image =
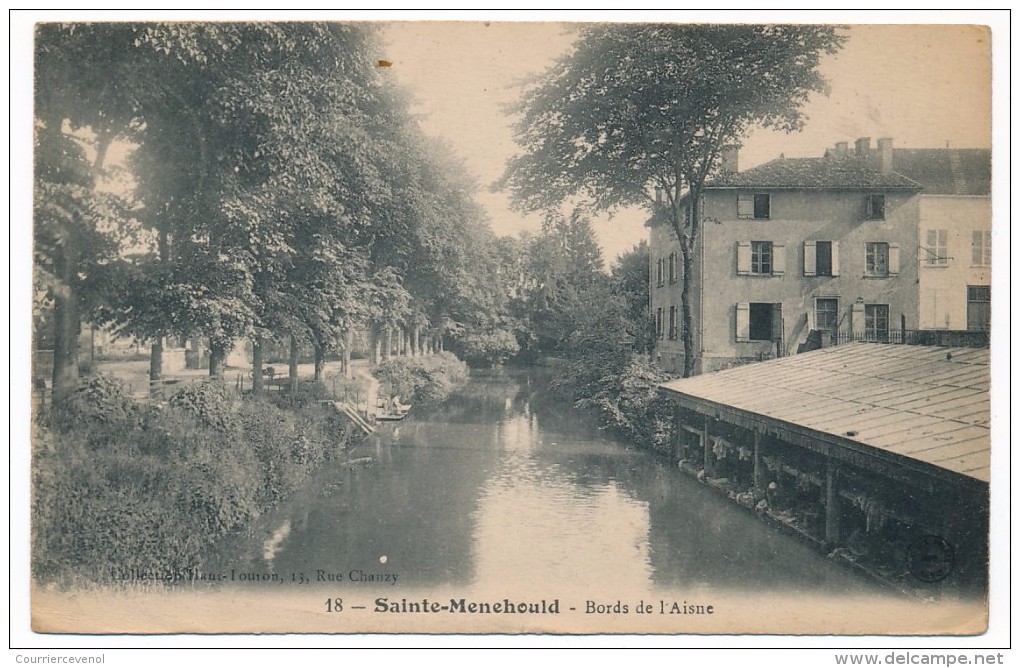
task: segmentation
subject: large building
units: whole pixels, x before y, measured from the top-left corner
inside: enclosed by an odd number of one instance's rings
[[[702,226],[691,283],[695,369],[700,373],[854,340],[882,342],[901,339],[920,329],[987,329],[988,316],[990,224],[988,151],[895,150],[891,139],[880,139],[874,148],[869,138],[860,138],[852,149],[843,141],[816,158],[780,158],[740,173],[735,149],[725,151],[720,174],[705,186],[702,201]],[[663,215],[651,218],[651,306],[658,334],[655,356],[666,370],[683,369],[679,245]]]

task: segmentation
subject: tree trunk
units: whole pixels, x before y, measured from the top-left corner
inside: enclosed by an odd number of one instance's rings
[[[253,394],[258,394],[262,392],[264,387],[263,364],[263,347],[260,339],[256,338],[252,340],[252,390]]]
[[[691,279],[694,263],[693,254],[687,243],[681,242],[683,273],[683,278],[681,284],[681,315],[682,337],[684,356],[684,367],[683,376],[686,378],[694,375],[695,356],[693,334],[693,317],[691,305]]]
[[[78,319],[75,296],[70,285],[66,284],[54,289],[54,341],[52,387],[52,408],[57,409],[63,407],[76,388],[78,376],[78,330],[80,326]],[[66,277],[66,272],[62,272],[62,278]]]
[[[413,350],[411,346],[411,338],[410,333],[406,330],[403,331],[402,339],[403,355],[407,357],[413,357]]]
[[[383,361],[387,360],[391,356],[392,350],[392,328],[386,328],[384,336],[383,354],[382,359]]]
[[[343,377],[346,379],[352,379],[351,358],[351,354],[350,347],[345,347],[342,354],[342,359]]]
[[[419,356],[419,330],[416,326],[412,328],[410,334],[410,356],[415,357]]]
[[[298,353],[299,355],[298,342],[296,337],[293,333],[290,338],[290,349],[288,373],[289,383],[289,389],[292,394],[297,392],[298,382]]]
[[[210,338],[209,357],[209,373],[210,377],[222,378],[224,374],[225,360],[227,351],[224,345]]]
[[[150,388],[162,379],[163,345],[163,337],[157,337],[151,345],[149,371]]]
[[[317,344],[314,348],[315,355],[314,368],[314,380],[321,381],[323,374],[325,362],[325,348]]]

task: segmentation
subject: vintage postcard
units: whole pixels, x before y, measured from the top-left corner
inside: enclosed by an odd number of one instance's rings
[[[33,183],[31,444],[21,443],[31,496],[31,630],[37,634],[715,634],[980,636],[989,625],[991,488],[1009,482],[996,466],[991,404],[993,296],[1003,221],[992,221],[992,31],[988,26],[664,22],[64,21],[55,16],[32,25],[33,108]]]

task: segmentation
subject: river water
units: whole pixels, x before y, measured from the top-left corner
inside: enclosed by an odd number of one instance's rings
[[[327,463],[295,497],[262,518],[250,533],[228,542],[212,561],[239,574],[277,573],[288,579],[299,573],[314,581],[357,582],[416,589],[443,587],[512,588],[514,592],[590,588],[635,592],[662,590],[782,592],[786,594],[869,595],[881,593],[875,584],[829,560],[798,540],[771,527],[648,452],[619,443],[594,430],[570,407],[548,395],[546,371],[503,371],[477,374],[442,406],[413,412],[405,421],[384,426],[352,455],[373,457],[373,464],[353,468]]]

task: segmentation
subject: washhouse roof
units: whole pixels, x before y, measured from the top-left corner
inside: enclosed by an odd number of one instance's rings
[[[665,383],[659,386],[681,404],[702,412],[735,415],[763,427],[786,427],[829,446],[839,446],[901,464],[921,463],[987,483],[990,475],[990,401],[989,350],[985,348],[956,348],[870,343],[852,343]]]

